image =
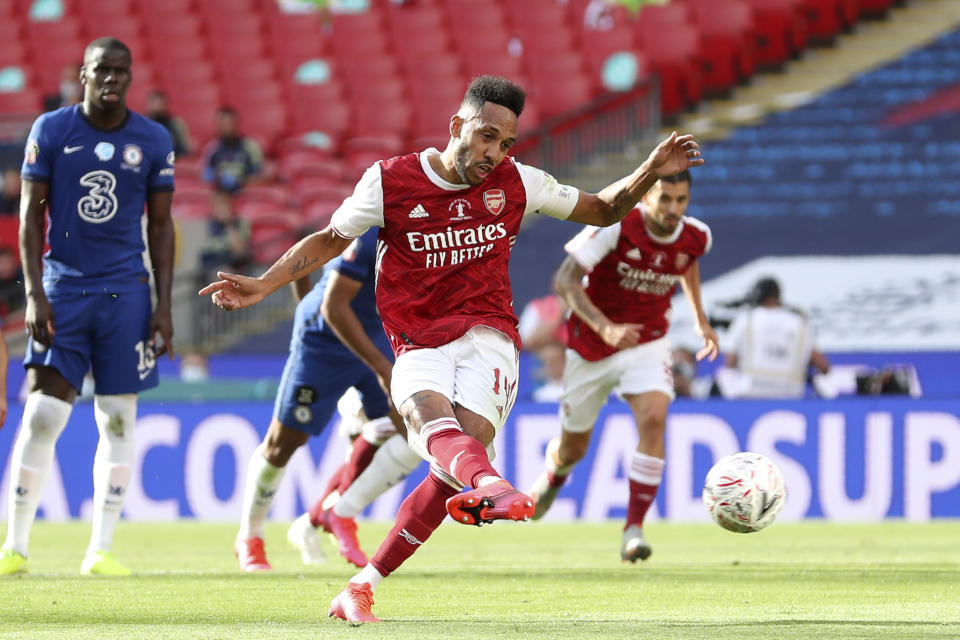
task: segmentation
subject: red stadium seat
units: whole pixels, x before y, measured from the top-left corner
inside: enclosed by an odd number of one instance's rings
[[[324,84],[312,85],[305,85],[293,83],[285,85],[291,99],[291,108],[297,108],[301,107],[319,109],[331,104],[342,104],[344,100],[343,86],[337,82],[329,82]]]
[[[180,91],[197,86],[205,86],[215,82],[215,73],[213,65],[199,59],[193,64],[181,64],[171,65],[162,63],[164,58],[160,57],[156,75],[161,86],[169,93]],[[136,68],[134,73],[139,73]]]
[[[340,182],[343,172],[343,164],[341,160],[332,158],[325,154],[310,150],[295,150],[281,155],[278,162],[278,172],[281,178],[291,182],[301,178],[307,177],[326,180],[330,182]]]
[[[193,205],[197,207],[205,207],[209,213],[211,190],[208,186],[182,185],[177,182],[174,198],[174,203],[182,205]]]
[[[200,12],[219,17],[224,17],[239,14],[249,15],[257,10],[257,4],[256,0],[200,0],[198,7]]]
[[[333,214],[343,201],[341,200],[318,200],[307,203],[302,209],[301,224],[308,231],[324,229],[328,225]]]
[[[342,149],[345,154],[364,152],[371,152],[379,154],[383,157],[390,157],[402,154],[405,150],[404,140],[400,136],[384,135],[377,136],[354,136],[344,142]]]
[[[824,42],[832,41],[836,35],[845,30],[855,23],[859,15],[858,0],[803,0],[803,6],[807,23],[807,31],[809,39]]]
[[[39,114],[42,110],[42,97],[40,92],[34,89],[29,88],[18,92],[4,93],[0,99],[0,114],[8,115],[15,114]]]
[[[545,55],[570,51],[576,48],[573,31],[568,28],[564,27],[556,30],[540,32],[532,29],[522,33],[521,38],[524,55]]]
[[[895,0],[859,0],[860,15],[873,16],[883,16],[898,2]]]
[[[549,118],[585,107],[592,101],[593,96],[592,81],[583,73],[577,74],[573,73],[564,77],[563,82],[548,82],[537,84],[535,95],[542,108],[542,118]]]
[[[293,183],[293,192],[301,202],[308,202],[318,200],[326,200],[330,201],[337,200],[341,201],[352,193],[352,188],[346,185],[342,181],[333,182],[323,178],[306,177],[298,180]]]
[[[176,158],[176,174],[178,189],[182,179],[188,178],[191,180],[201,179],[205,165],[201,157],[194,155],[195,156],[179,157]]]
[[[802,0],[744,0],[752,9],[752,15],[755,34],[755,52],[758,66],[768,68],[782,66],[783,62],[795,57],[807,47],[807,28],[801,4]]]
[[[353,122],[351,130],[354,136],[378,136],[387,135],[405,138],[410,127],[411,108],[404,102],[397,102],[384,109],[384,105],[353,105]]]
[[[640,21],[638,27],[642,50],[651,71],[659,76],[661,99],[661,110],[666,115],[673,115],[696,104],[702,96],[702,85],[699,58],[699,33],[692,27],[680,26],[666,31]]]
[[[207,12],[205,24],[211,36],[226,38],[239,38],[260,37],[263,33],[263,25],[258,14],[241,12],[242,13],[211,13]]]
[[[248,134],[266,142],[265,151],[272,150],[274,142],[284,136],[288,129],[287,116],[287,110],[282,101],[263,103],[236,103],[243,125],[244,131]]]
[[[274,210],[284,207],[293,200],[293,195],[289,188],[283,185],[277,184],[255,184],[244,187],[236,197],[238,212],[242,206],[249,208],[255,205],[271,206]]]
[[[0,67],[15,66],[25,67],[27,61],[26,48],[18,36],[19,28],[16,30],[11,29],[7,30],[7,27],[14,26],[18,27],[17,24],[0,22]]]
[[[183,14],[173,13],[169,14],[155,15],[147,14],[143,16],[143,22],[148,37],[153,45],[160,45],[154,47],[155,51],[164,55],[176,51],[171,42],[183,42],[191,40],[198,40],[202,38],[203,26],[200,19],[189,13]],[[158,2],[157,5],[164,5],[164,2]]]
[[[154,16],[163,16],[167,17],[180,16],[187,16],[194,10],[195,0],[164,0],[160,2],[153,0],[134,0],[134,4],[138,13],[144,16],[151,16],[151,22]]]
[[[407,86],[400,77],[391,76],[375,82],[369,82],[363,81],[353,82],[347,85],[347,93],[351,104],[361,105],[368,104],[379,104],[386,108],[392,103],[403,100],[407,94]]]
[[[205,220],[210,217],[211,209],[209,203],[183,202],[178,199],[181,187],[178,181],[171,211],[173,217],[177,220]]]
[[[302,104],[295,101],[292,107],[292,133],[297,134],[309,132],[320,132],[329,136],[336,147],[350,127],[350,110],[344,103],[338,102],[319,106],[315,104]]]
[[[82,17],[97,15],[104,18],[119,16],[125,16],[131,14],[135,11],[135,6],[133,0],[73,0],[77,14]]]
[[[248,92],[249,87],[277,83],[277,68],[271,59],[266,58],[261,60],[245,61],[222,60],[218,61],[219,67],[219,73],[225,85],[244,86]]]
[[[741,83],[755,72],[756,66],[754,46],[755,36],[750,6],[738,0],[729,0],[721,6],[710,0],[687,0],[701,36],[701,47],[702,77],[704,89],[716,92],[721,92]]]

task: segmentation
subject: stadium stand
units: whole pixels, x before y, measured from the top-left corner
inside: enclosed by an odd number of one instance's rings
[[[668,118],[696,106],[703,96],[719,94],[748,81],[758,68],[776,66],[801,52],[809,40],[825,40],[858,19],[857,6],[870,13],[884,12],[893,1],[889,0],[727,0],[721,12],[711,0],[674,0],[665,6],[645,6],[638,15],[612,5],[604,21],[587,20],[589,0],[422,0],[401,6],[388,0],[371,0],[367,11],[287,14],[272,0],[0,0],[0,72],[16,81],[0,87],[0,117],[25,119],[39,112],[44,94],[56,93],[65,66],[75,64],[87,41],[109,33],[123,39],[135,53],[135,81],[129,95],[130,106],[141,111],[151,88],[166,90],[173,113],[187,123],[197,151],[214,136],[216,108],[227,103],[237,108],[243,131],[268,151],[267,181],[282,197],[275,202],[290,219],[272,226],[260,217],[254,220],[255,239],[277,232],[277,241],[264,242],[258,258],[266,260],[299,230],[316,227],[371,162],[402,151],[445,143],[447,122],[470,76],[498,72],[525,85],[530,93],[519,134],[530,143],[517,148],[518,157],[554,169],[534,147],[554,142],[540,128],[566,118],[579,123],[596,108],[609,110],[611,90],[628,92],[651,81],[658,81],[661,113]],[[174,213],[180,219],[200,218],[209,204],[197,171],[186,157],[178,161],[181,175]],[[566,162],[584,161],[599,147],[581,138],[575,145],[554,145],[554,157]],[[264,202],[253,193],[245,202]]]

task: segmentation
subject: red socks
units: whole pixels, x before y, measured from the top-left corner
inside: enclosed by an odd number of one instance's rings
[[[630,478],[629,483],[630,492],[627,510],[627,516],[625,528],[633,524],[642,526],[646,514],[656,495],[659,485],[643,484]]]
[[[547,470],[547,477],[549,486],[553,488],[561,488],[565,483],[569,476],[569,473],[563,475],[559,475],[554,472]]]
[[[355,439],[352,446],[349,460],[341,465],[331,476],[323,493],[308,511],[311,523],[315,527],[321,527],[322,521],[323,504],[328,496],[335,491],[341,494],[347,490],[352,483],[366,468],[370,463],[379,446],[368,443],[362,436]]]
[[[336,490],[342,494],[365,469],[369,465],[379,446],[371,444],[361,436],[354,440],[349,459],[342,468],[342,473],[341,478]]]
[[[447,515],[446,504],[447,499],[457,494],[459,491],[438,478],[431,472],[426,477],[401,504],[393,527],[370,562],[382,576],[386,576],[394,571],[422,545],[442,522]]]
[[[469,435],[463,433],[455,419],[445,418],[426,423],[421,431],[427,450],[444,470],[467,487],[476,488],[478,480],[485,476],[501,477],[499,473],[492,467],[485,448],[481,442]]]

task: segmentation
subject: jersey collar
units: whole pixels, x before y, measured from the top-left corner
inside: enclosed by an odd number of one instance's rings
[[[429,160],[429,156],[435,155],[439,155],[440,151],[434,147],[430,147],[419,153],[419,158],[422,169],[430,181],[437,186],[445,190],[452,191],[457,191],[470,188],[470,185],[464,184],[457,184],[451,183],[443,179],[431,166]]]

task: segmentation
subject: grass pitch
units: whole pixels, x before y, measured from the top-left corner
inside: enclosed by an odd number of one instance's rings
[[[269,526],[266,547],[275,570],[270,574],[241,575],[231,552],[236,526],[187,522],[167,524],[120,523],[114,552],[137,573],[129,578],[82,577],[78,570],[89,532],[88,523],[36,524],[28,574],[0,579],[0,638],[341,638],[484,638],[524,638],[817,639],[960,639],[960,521],[923,524],[836,525],[823,523],[775,524],[759,534],[735,535],[712,525],[649,524],[646,532],[655,552],[647,563],[623,566],[619,560],[620,525],[501,524],[478,529],[447,522],[411,560],[377,590],[374,611],[386,623],[355,628],[327,617],[328,603],[354,572],[327,545],[328,565],[306,568],[285,540],[285,525]],[[361,542],[371,553],[388,529],[386,524],[361,523]]]

